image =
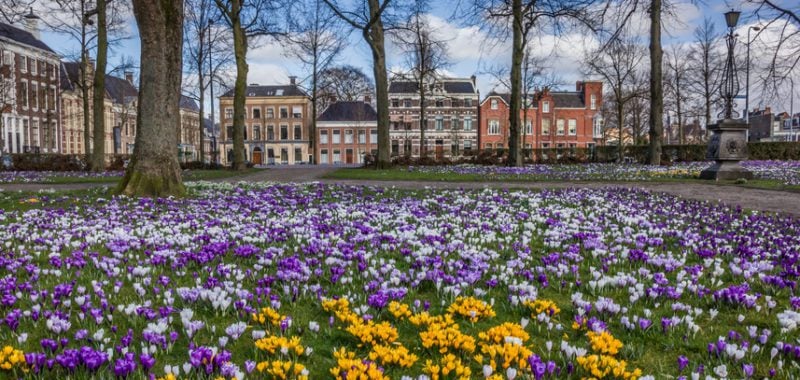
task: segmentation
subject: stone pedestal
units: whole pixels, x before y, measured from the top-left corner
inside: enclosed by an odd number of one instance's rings
[[[716,161],[715,164],[701,172],[700,179],[725,180],[748,179],[753,179],[753,174],[739,164],[739,162],[747,158],[747,143],[746,136],[750,125],[742,120],[724,119],[715,124],[707,127],[713,133],[709,141],[706,155],[707,159]]]

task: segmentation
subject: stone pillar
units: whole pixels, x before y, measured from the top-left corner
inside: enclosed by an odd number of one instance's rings
[[[700,179],[722,180],[753,179],[753,174],[749,171],[741,166],[739,162],[747,158],[747,147],[746,134],[750,125],[742,120],[725,119],[720,121],[716,124],[707,126],[709,130],[713,132],[709,140],[706,158],[715,161],[712,166],[702,171],[700,175]]]

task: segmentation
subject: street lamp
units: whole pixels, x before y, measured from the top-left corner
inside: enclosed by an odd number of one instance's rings
[[[750,46],[752,42],[750,38],[750,34],[751,30],[760,31],[762,28],[759,26],[749,26],[747,33],[747,43],[746,72],[746,83],[745,106],[745,120],[749,123],[749,115],[750,111],[749,104],[749,96],[750,74]]]
[[[722,83],[720,87],[722,97],[724,100],[724,108],[722,113],[723,119],[732,119],[735,112],[733,109],[733,98],[738,94],[739,88],[739,83],[736,71],[736,65],[734,57],[734,51],[736,40],[734,30],[738,22],[740,12],[732,10],[725,13],[726,23],[729,29],[729,33],[726,37],[727,48],[727,58],[723,73]]]

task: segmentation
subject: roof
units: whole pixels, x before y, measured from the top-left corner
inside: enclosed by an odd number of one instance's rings
[[[198,104],[195,100],[184,95],[181,95],[180,102],[180,109],[182,109],[197,112],[199,113],[200,110]]]
[[[203,121],[205,135],[210,137],[213,136],[219,136],[219,125],[214,123],[211,119],[207,118],[204,118]]]
[[[0,23],[0,38],[6,38],[21,44],[30,46],[55,54],[55,52],[46,44],[37,38],[32,34],[26,30],[20,29],[8,24]]]
[[[245,92],[247,97],[268,97],[291,96],[309,96],[296,85],[248,85]],[[220,97],[234,97],[234,89],[230,89]]]
[[[437,80],[438,83],[442,83],[444,92],[451,94],[473,94],[476,92],[475,87],[471,79],[444,78],[446,79]],[[388,93],[404,93],[413,94],[418,93],[419,87],[416,81],[400,79],[391,81]]]
[[[130,102],[131,98],[135,98],[138,97],[138,91],[131,83],[124,79],[108,75],[105,76],[105,88],[108,95],[114,102],[122,104]]]
[[[341,101],[330,104],[320,116],[317,120],[325,122],[366,121],[377,121],[377,113],[370,104],[360,101]]]
[[[585,104],[582,92],[549,92],[557,108],[585,108]],[[510,104],[510,93],[500,93],[493,91],[486,96],[481,104],[491,97],[500,97],[506,104]],[[533,101],[532,108],[538,108],[538,103]]]
[[[72,75],[69,71],[74,69],[67,66],[75,66],[75,69],[77,69],[77,64],[73,63],[66,62],[62,62],[60,66],[60,86],[62,90],[66,91],[70,91],[75,90],[75,87],[72,80]],[[74,75],[77,77],[77,74]]]

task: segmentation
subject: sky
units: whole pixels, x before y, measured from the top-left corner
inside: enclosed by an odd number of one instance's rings
[[[478,87],[483,96],[494,89],[503,90],[490,72],[499,67],[507,66],[510,62],[510,43],[503,41],[493,40],[477,27],[464,24],[453,18],[454,1],[431,1],[432,6],[428,18],[437,35],[447,43],[451,65],[445,69],[445,75],[466,78],[476,74]],[[666,50],[673,44],[692,44],[694,28],[701,24],[705,18],[710,18],[716,25],[716,30],[722,31],[724,24],[724,12],[732,8],[741,9],[743,13],[737,31],[743,37],[749,25],[754,25],[759,21],[750,16],[752,7],[743,0],[710,0],[700,1],[678,0],[672,16],[665,21],[663,40]],[[597,78],[585,72],[582,63],[585,53],[599,45],[598,41],[582,32],[577,31],[556,36],[544,33],[533,38],[531,45],[534,54],[547,58],[549,68],[562,82],[559,89],[569,91],[574,90],[575,81]],[[257,41],[248,53],[249,71],[248,83],[269,84],[286,84],[290,75],[306,79],[307,73],[299,62],[286,56],[287,43],[265,40]],[[354,32],[349,37],[348,46],[339,57],[337,64],[348,64],[361,68],[367,75],[372,76],[371,55],[369,48],[358,33]],[[129,16],[126,28],[130,37],[116,45],[110,53],[109,68],[126,59],[139,60],[139,43],[135,20]],[[64,36],[43,30],[42,39],[55,50],[66,55],[75,54],[77,43]],[[762,101],[758,95],[758,84],[751,84],[751,105],[756,106],[768,102],[776,109],[788,109],[791,91],[787,88],[786,95],[777,100],[771,99]],[[402,69],[403,58],[397,47],[389,40],[386,47],[388,68],[393,71]],[[645,44],[648,39],[649,23],[643,14],[630,21],[631,29]],[[780,4],[795,8],[797,0],[776,0]],[[754,61],[765,60],[766,54],[754,54]],[[762,37],[767,40],[770,31],[765,31]],[[800,95],[800,76],[797,91]],[[757,42],[751,46],[757,51]],[[797,105],[796,109],[800,109],[800,97]],[[759,66],[755,61],[753,67]]]

